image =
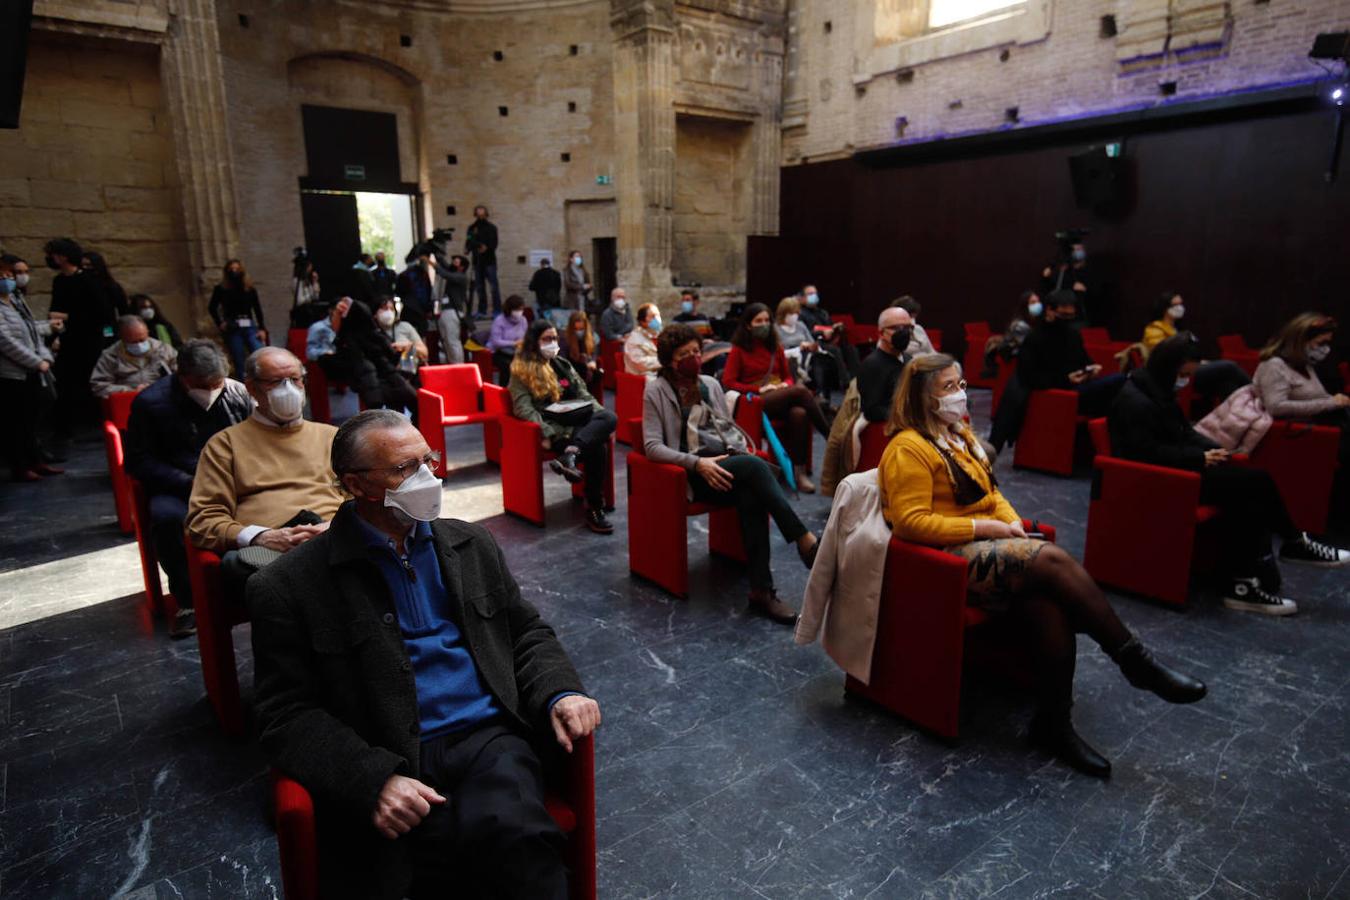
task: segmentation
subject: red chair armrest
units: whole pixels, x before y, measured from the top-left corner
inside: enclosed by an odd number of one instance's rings
[[[276,811],[276,824],[285,900],[317,900],[319,893],[317,836],[313,801],[311,795],[302,785],[274,769],[274,799]]]
[[[638,452],[645,456],[645,439],[643,431],[643,420],[640,418],[628,419],[624,426],[628,428],[630,438],[630,444],[634,452]]]
[[[443,420],[445,406],[443,397],[439,393],[420,387],[417,392],[419,422],[439,423]]]
[[[1096,456],[1092,496],[1094,500],[1101,499],[1145,508],[1149,520],[1194,523],[1199,499],[1201,479],[1200,473],[1105,456]]]
[[[483,386],[483,407],[485,412],[504,417],[511,417],[512,406],[509,391],[504,387],[486,382]]]

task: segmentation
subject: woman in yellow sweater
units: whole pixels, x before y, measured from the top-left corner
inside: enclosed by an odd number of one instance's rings
[[[1038,707],[1029,732],[1033,743],[1080,771],[1103,778],[1110,774],[1110,763],[1075,733],[1070,716],[1077,633],[1089,634],[1118,665],[1129,682],[1174,703],[1194,702],[1205,695],[1205,684],[1159,664],[1123,624],[1089,574],[1062,549],[1026,533],[1017,513],[999,491],[991,464],[966,422],[966,385],[959,366],[950,355],[936,354],[917,358],[906,365],[894,398],[888,428],[896,433],[884,453],[877,473],[883,505],[895,538],[940,548],[968,561],[968,604],[1012,614],[1037,662]]]
[[[1184,301],[1181,295],[1171,290],[1167,290],[1162,292],[1154,308],[1154,320],[1146,325],[1141,340],[1146,356],[1158,344],[1177,333],[1177,324],[1185,315]]]

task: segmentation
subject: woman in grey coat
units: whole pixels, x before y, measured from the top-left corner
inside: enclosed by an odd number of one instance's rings
[[[41,393],[52,378],[53,356],[43,340],[50,332],[49,322],[37,323],[17,290],[14,267],[21,262],[16,256],[0,255],[0,408],[4,408],[7,420],[3,442],[11,477],[15,481],[36,481],[45,475],[59,475],[64,471],[46,464],[43,460],[38,435],[42,406]]]

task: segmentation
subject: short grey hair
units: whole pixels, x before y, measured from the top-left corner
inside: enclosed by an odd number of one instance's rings
[[[149,331],[145,321],[140,315],[124,315],[117,318],[117,327],[119,335],[136,326],[144,327]]]
[[[338,477],[366,468],[366,457],[363,451],[363,436],[366,431],[413,427],[411,421],[401,413],[384,409],[362,411],[345,421],[339,428],[333,440],[331,451],[331,468]]]
[[[187,378],[206,379],[222,378],[228,375],[228,361],[223,351],[212,341],[205,339],[194,339],[186,342],[178,352],[177,361],[177,372],[179,376]]]
[[[271,353],[281,353],[293,360],[299,365],[300,360],[286,348],[265,346],[254,351],[246,358],[244,366],[244,379],[249,380],[257,380],[259,373],[261,360]]]

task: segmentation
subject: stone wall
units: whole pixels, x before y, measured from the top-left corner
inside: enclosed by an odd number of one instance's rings
[[[747,236],[750,187],[747,176],[751,130],[746,123],[682,116],[677,118],[674,224],[674,254],[671,272],[679,283],[720,286],[745,285],[745,240]]]
[[[1317,32],[1350,29],[1350,6],[1342,0],[1303,0],[1299,2],[1214,2],[1210,0],[1029,0],[1024,20],[958,29],[941,45],[884,32],[888,22],[903,23],[912,0],[792,0],[783,143],[784,164],[838,157],[862,148],[1012,127],[1312,79],[1322,74],[1306,57]],[[1117,34],[1107,37],[1103,17],[1111,15]],[[1174,82],[1175,94],[1164,95],[1159,85]],[[1019,122],[1008,121],[1013,107]]]
[[[69,236],[105,256],[113,273],[129,293],[151,294],[171,320],[191,330],[189,306],[191,283],[177,183],[172,132],[162,92],[158,51],[155,47],[35,30],[31,36],[20,129],[0,132],[0,246],[27,259],[34,270],[30,295],[37,310],[46,310],[52,273],[43,266],[42,246],[50,237]]]

